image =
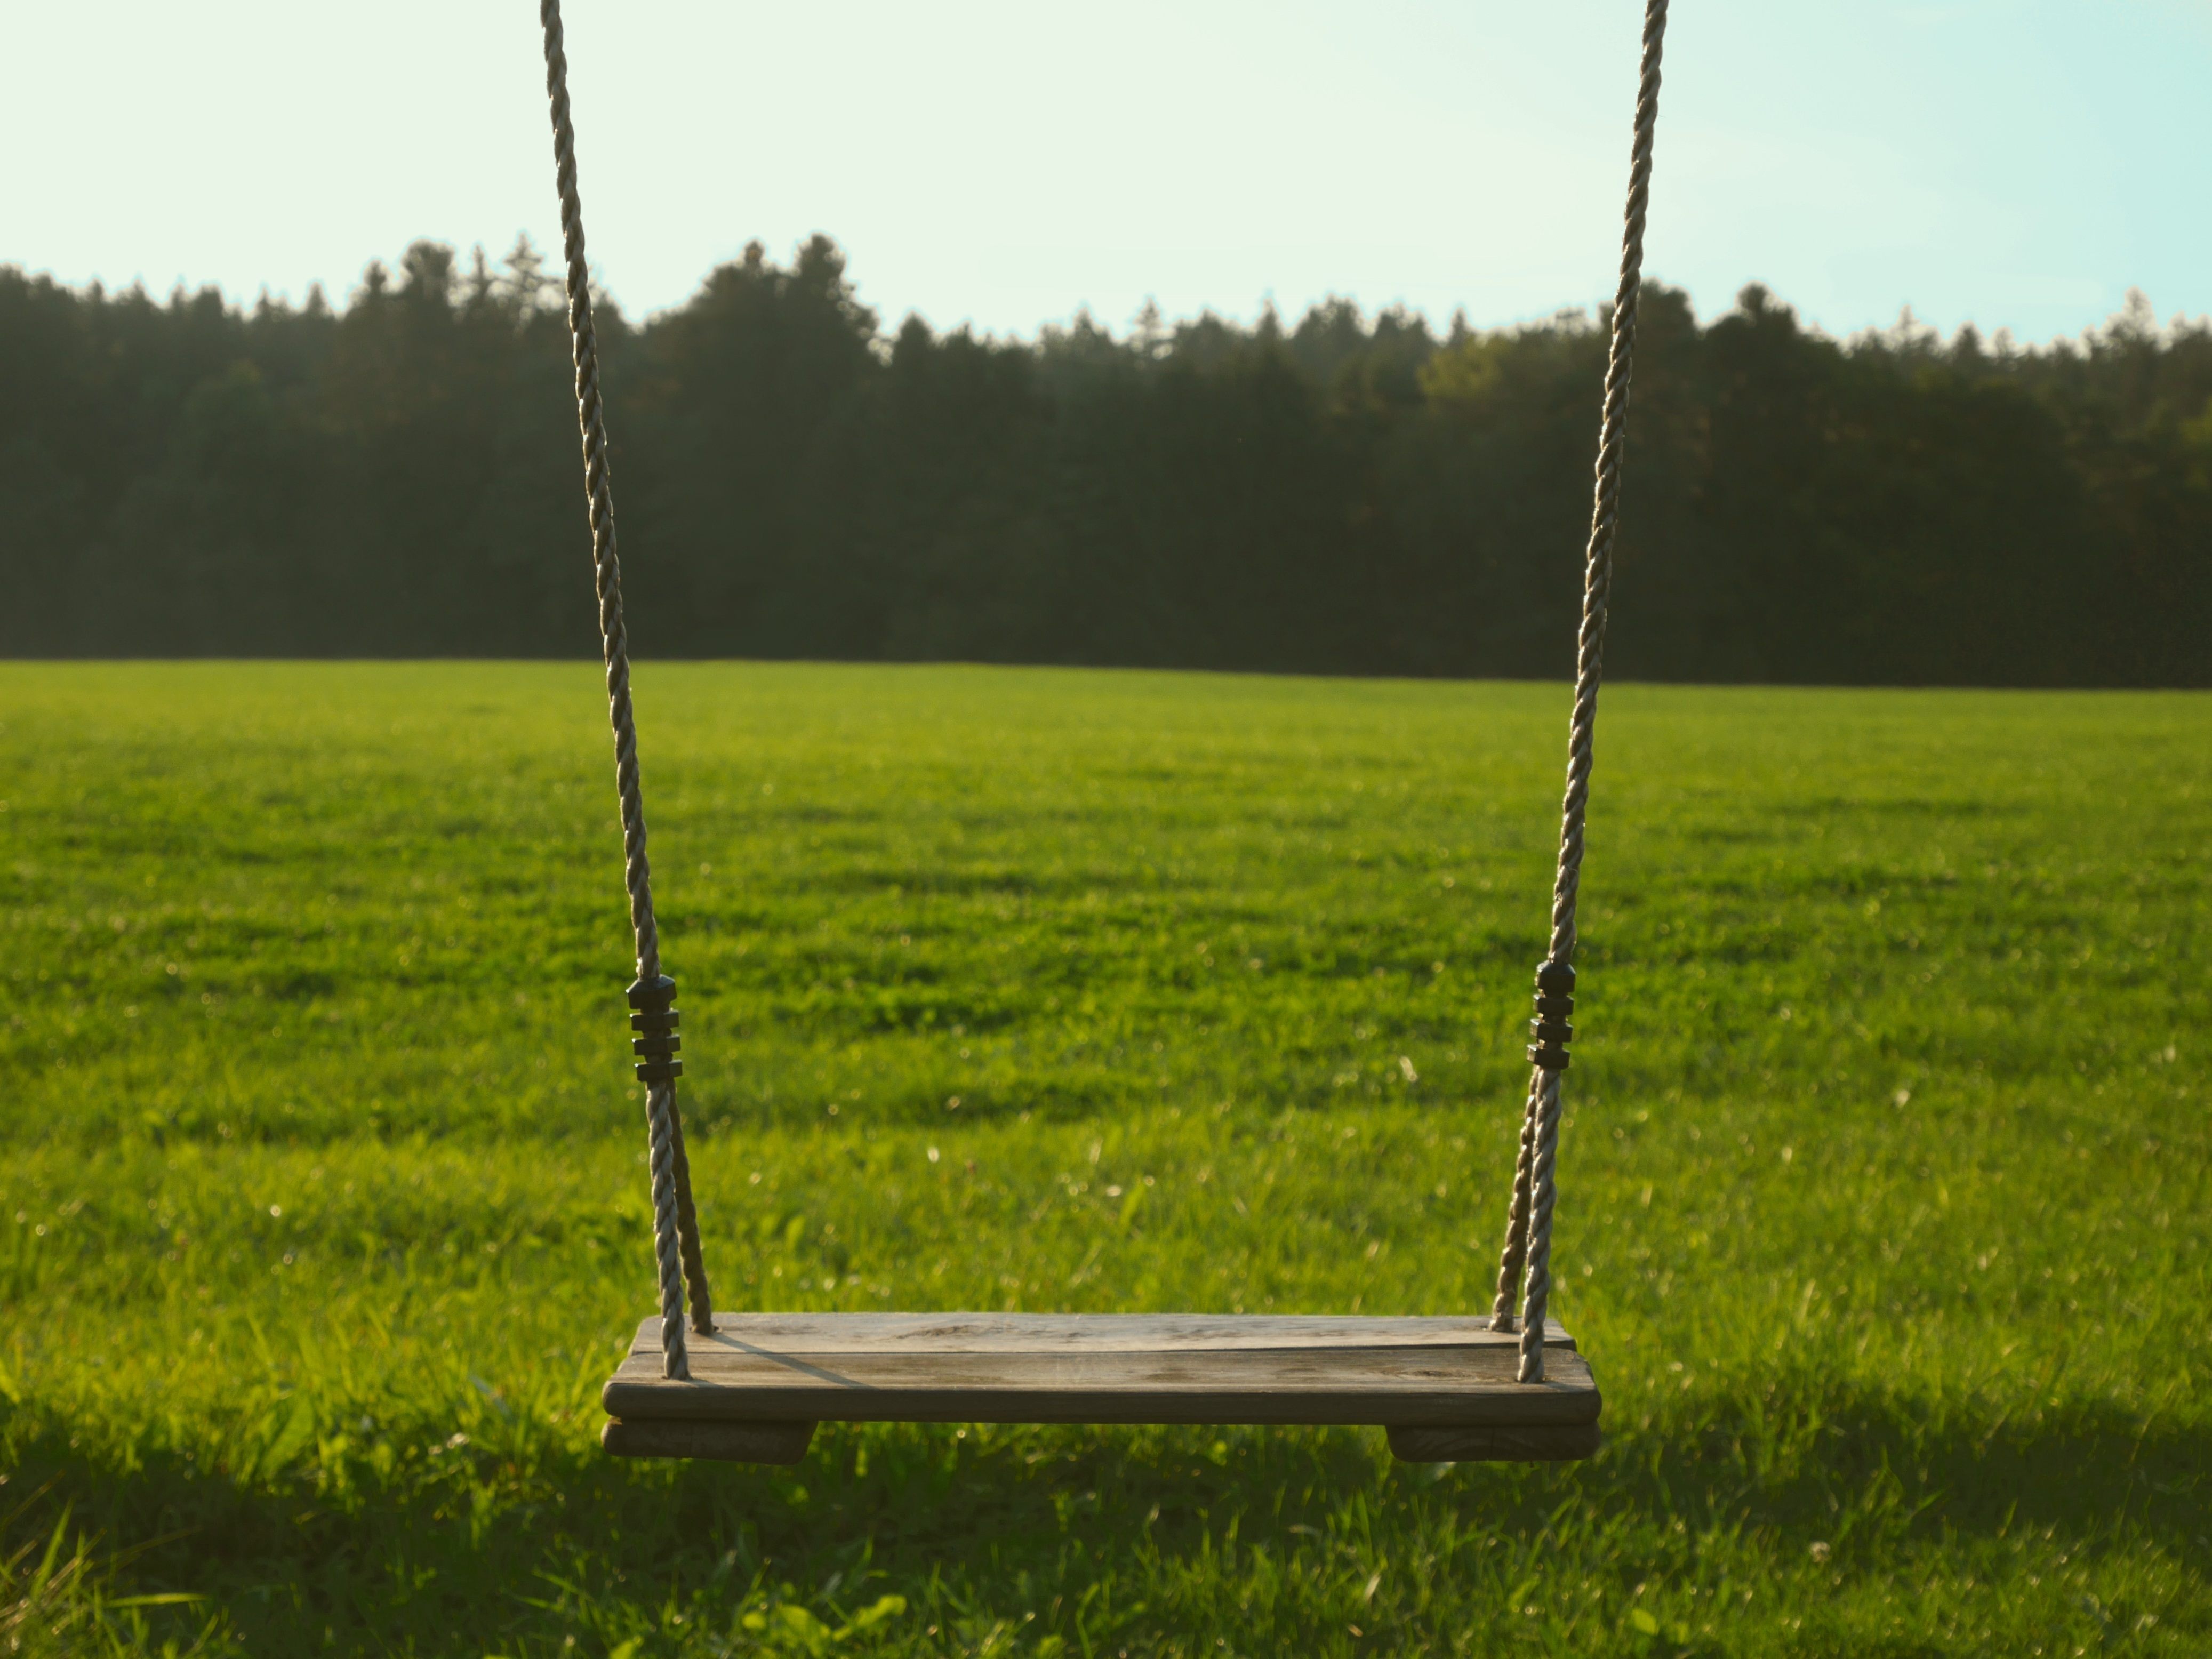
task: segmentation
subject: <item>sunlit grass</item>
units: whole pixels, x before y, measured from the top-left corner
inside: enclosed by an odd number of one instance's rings
[[[796,1472],[612,1464],[595,1452],[597,1386],[651,1300],[640,1105],[623,1083],[625,947],[601,712],[588,666],[0,668],[0,916],[8,988],[0,1164],[0,1511],[48,1482],[7,1546],[63,1534],[103,1566],[74,1601],[187,1591],[208,1601],[100,1615],[124,1644],[238,1641],[247,1652],[2196,1652],[2212,1641],[2206,1030],[2212,1028],[2212,703],[2201,697],[1717,691],[1626,687],[1607,693],[1560,1224],[1560,1304],[1607,1392],[1607,1449],[1578,1468],[1396,1467],[1373,1431],[825,1428]],[[729,1307],[1455,1310],[1487,1303],[1556,820],[1561,690],[982,670],[660,667],[640,675],[647,791],[671,967],[682,984],[694,1158],[719,1300]]]

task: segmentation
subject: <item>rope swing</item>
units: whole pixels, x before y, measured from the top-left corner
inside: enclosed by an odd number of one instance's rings
[[[1528,1058],[1532,1067],[1492,1326],[1501,1333],[1516,1329],[1515,1291],[1525,1265],[1519,1374],[1522,1382],[1540,1382],[1544,1374],[1541,1332],[1547,1307],[1562,1075],[1570,1064],[1577,905],[1594,750],[1594,732],[1610,591],[1660,82],[1667,0],[1650,0],[1645,17],[1620,269],[1613,314],[1581,620],[1560,839],[1547,953],[1538,969]]]
[[[688,1281],[693,1328],[708,1335],[714,1326],[675,1085],[682,1073],[675,981],[662,973],[653,901],[598,353],[574,153],[575,149],[559,0],[542,0],[541,14],[565,262],[565,285],[616,771],[636,978],[628,989],[636,1076],[647,1085],[649,1158],[665,1376],[688,1376],[684,1308]]]
[[[604,1445],[617,1455],[790,1463],[802,1456],[817,1421],[1363,1424],[1386,1427],[1394,1452],[1410,1461],[1549,1461],[1591,1455],[1600,1443],[1598,1389],[1571,1338],[1548,1317],[1563,1076],[1571,1061],[1577,921],[1654,145],[1667,0],[1646,4],[1620,279],[1613,307],[1549,942],[1536,974],[1531,1064],[1494,1303],[1488,1316],[1432,1317],[963,1314],[714,1314],[704,1266],[676,1087],[683,1071],[675,982],[663,970],[652,892],[605,422],[559,0],[540,0],[564,256],[568,311],[636,968],[627,994],[636,1076],[645,1085],[659,1311],[641,1326],[628,1358],[605,1386]]]

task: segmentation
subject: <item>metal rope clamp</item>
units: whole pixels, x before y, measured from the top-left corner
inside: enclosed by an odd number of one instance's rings
[[[1536,969],[1535,1018],[1529,1025],[1534,1041],[1527,1050],[1528,1060],[1534,1066],[1552,1072],[1567,1069],[1571,1060],[1566,1045],[1574,1036],[1570,1018],[1574,1009],[1575,969],[1568,962],[1547,960]]]
[[[682,1043],[678,1033],[681,1015],[673,1006],[677,991],[676,981],[664,974],[650,979],[639,978],[627,988],[627,1000],[633,1011],[629,1024],[638,1035],[632,1042],[637,1079],[647,1084],[671,1082],[683,1075],[683,1062],[677,1056]]]

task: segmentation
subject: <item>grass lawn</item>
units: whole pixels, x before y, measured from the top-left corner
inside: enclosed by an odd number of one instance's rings
[[[1375,1431],[825,1427],[796,1471],[613,1462],[597,1452],[597,1388],[653,1299],[641,1102],[626,1077],[626,944],[603,706],[591,665],[0,665],[0,1630],[13,1652],[562,1654],[2205,1654],[2212,1635],[2212,697],[1615,688],[1601,720],[1577,1067],[1568,1075],[1556,1303],[1606,1390],[1607,1449],[1580,1467],[1396,1466]],[[667,963],[682,985],[693,1158],[717,1298],[726,1307],[1449,1312],[1486,1305],[1517,1120],[1529,978],[1542,939],[1564,744],[1565,689],[967,669],[648,665],[637,681]]]

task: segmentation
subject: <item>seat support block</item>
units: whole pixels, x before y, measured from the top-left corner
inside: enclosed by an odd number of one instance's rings
[[[784,1466],[795,1465],[803,1460],[817,1426],[811,1422],[612,1419],[604,1425],[601,1439],[602,1449],[613,1455],[644,1458],[703,1459],[732,1462]]]

